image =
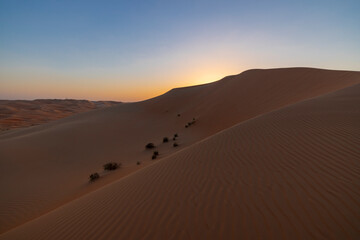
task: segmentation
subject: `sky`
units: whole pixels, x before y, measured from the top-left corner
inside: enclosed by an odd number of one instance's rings
[[[309,67],[360,71],[360,0],[304,0],[300,1],[286,0],[240,0],[236,1],[224,0],[161,0],[136,0],[122,1],[102,0],[40,1],[0,0],[0,99],[14,99],[67,98],[96,100],[139,101],[159,95],[175,87],[201,84],[218,80],[228,75],[233,75],[252,68]]]

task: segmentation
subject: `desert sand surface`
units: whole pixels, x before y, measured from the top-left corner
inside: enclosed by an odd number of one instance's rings
[[[360,148],[360,73],[303,68],[250,70],[234,76],[230,76],[211,84],[175,89],[158,97],[138,103],[129,103],[79,114],[37,126],[10,131],[0,135],[0,223],[1,239],[357,239],[360,235]],[[122,163],[122,168],[110,173],[102,172],[101,165],[113,161]],[[161,155],[155,160],[151,160],[152,151],[143,148],[149,142],[153,142]],[[171,138],[176,132],[179,136],[177,140],[179,147],[172,147],[173,141],[162,143],[163,136]],[[88,183],[88,174],[98,171],[101,179]],[[195,123],[185,128],[194,118]]]
[[[67,99],[63,100],[57,99],[40,99],[38,100],[0,100],[0,131],[9,130],[15,128],[25,127],[37,125],[69,116],[73,114],[79,113],[104,107],[112,106],[119,103],[112,101],[97,101],[79,100]]]

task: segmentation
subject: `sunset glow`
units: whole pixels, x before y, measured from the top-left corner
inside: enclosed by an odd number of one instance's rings
[[[360,5],[359,1],[318,1],[314,4],[308,5],[304,2],[298,3],[280,0],[276,1],[221,1],[179,1],[175,4],[168,1],[157,1],[137,3],[127,3],[123,1],[109,2],[87,1],[82,3],[70,1],[53,2],[41,1],[32,2],[24,1],[0,1],[0,99],[72,98],[79,99],[133,101],[143,100],[164,93],[172,88],[206,83],[218,80],[228,75],[237,74],[250,68],[266,68],[298,66],[355,70],[360,70],[360,37],[359,18]]]

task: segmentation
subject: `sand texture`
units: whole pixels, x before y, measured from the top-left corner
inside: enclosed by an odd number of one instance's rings
[[[360,73],[301,68],[251,70],[235,76],[230,76],[211,84],[172,90],[161,96],[142,102],[125,104],[75,115],[39,126],[11,131],[0,135],[0,239],[359,239],[360,232]],[[110,173],[101,171],[102,164],[111,161],[122,162],[123,168]],[[156,160],[151,160],[152,151],[144,148],[147,142],[153,142],[160,154]],[[178,132],[177,147],[172,147],[173,141],[162,143],[163,136],[171,137]],[[89,184],[87,176],[97,170],[102,177],[97,181]],[[194,117],[195,123],[185,127]]]
[[[42,99],[33,101],[23,100],[0,100],[0,131],[6,131],[11,129],[32,126],[37,125],[69,116],[73,114],[84,112],[95,109],[116,105],[119,102],[105,101],[98,101],[76,100],[68,99],[64,100],[52,99]]]

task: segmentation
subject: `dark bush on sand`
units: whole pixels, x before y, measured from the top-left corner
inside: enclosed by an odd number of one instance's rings
[[[110,162],[103,165],[104,170],[110,170],[108,171],[113,170],[114,170],[120,167],[122,165],[114,162]]]
[[[90,182],[92,182],[96,180],[100,177],[98,173],[96,172],[97,173],[93,173],[89,176]]]
[[[155,148],[155,145],[152,143],[148,143],[145,147],[146,149],[150,149]]]

